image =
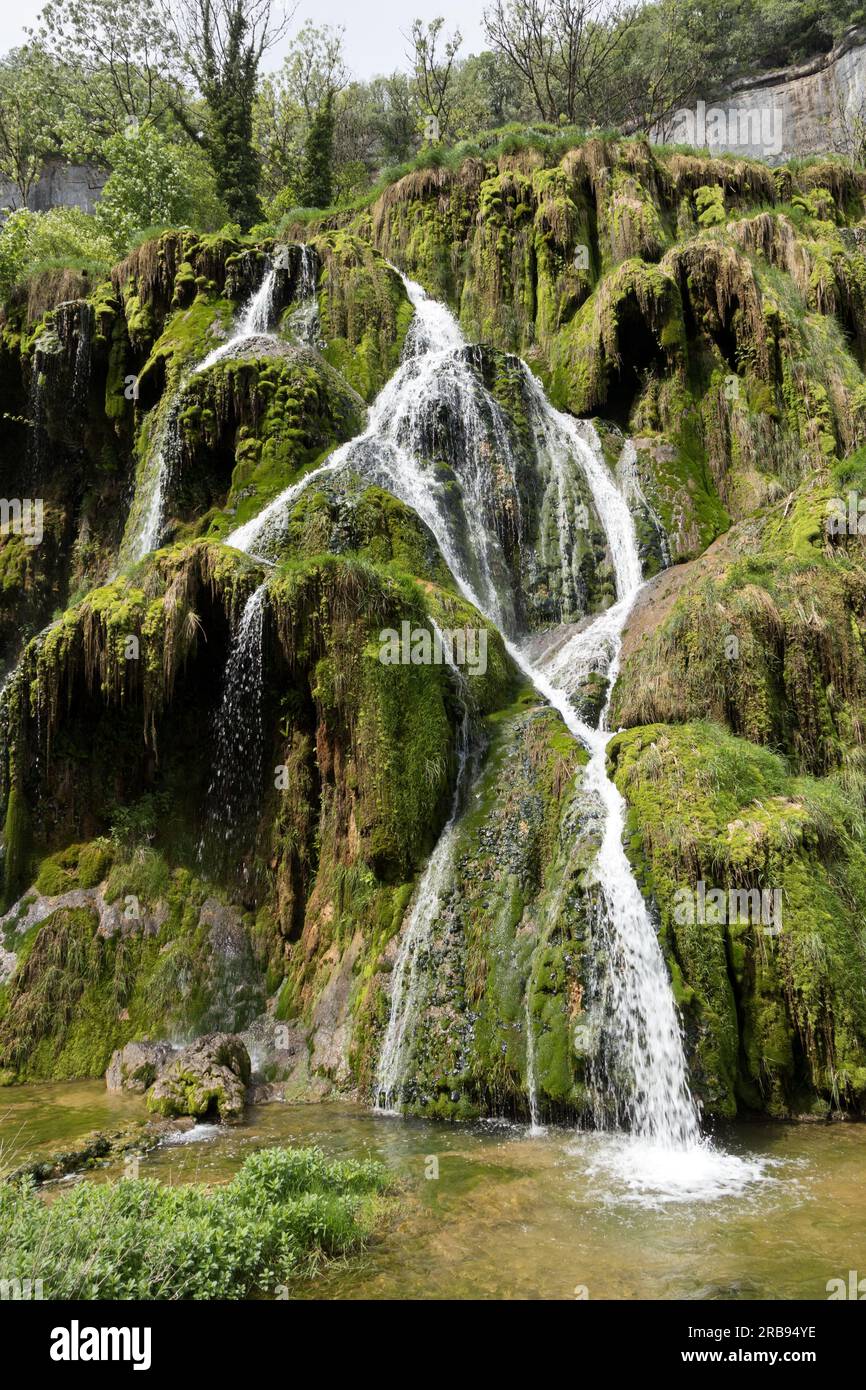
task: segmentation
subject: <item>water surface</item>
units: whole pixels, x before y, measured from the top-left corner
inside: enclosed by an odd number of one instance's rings
[[[398,1216],[367,1253],[294,1290],[299,1298],[442,1299],[574,1299],[580,1297],[626,1299],[826,1299],[826,1282],[857,1268],[866,1274],[866,1125],[733,1125],[717,1137],[717,1149],[738,1159],[737,1172],[752,1176],[727,1194],[715,1168],[700,1196],[683,1189],[675,1169],[636,1187],[628,1140],[556,1129],[531,1137],[525,1127],[493,1124],[451,1126],[372,1114],[347,1103],[253,1106],[243,1127],[227,1129],[203,1125],[141,1158],[139,1172],[169,1182],[226,1182],[254,1149],[273,1144],[319,1144],[330,1156],[376,1156],[406,1183],[406,1197]],[[0,1144],[23,1146],[24,1133],[44,1151],[48,1139],[58,1148],[94,1126],[108,1127],[145,1113],[140,1098],[110,1096],[100,1082],[10,1088],[0,1094]],[[87,1175],[97,1181],[120,1176],[119,1165]]]

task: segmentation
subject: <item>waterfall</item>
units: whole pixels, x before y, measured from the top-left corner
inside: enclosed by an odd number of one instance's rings
[[[129,520],[134,527],[130,557],[136,561],[158,547],[163,527],[164,502],[171,477],[180,466],[182,447],[179,425],[179,417],[183,393],[179,390],[166,409],[160,428],[153,457],[148,460],[147,468],[140,493],[136,496]],[[125,536],[123,550],[127,551],[127,540]]]
[[[597,982],[603,1016],[601,1052],[592,1079],[599,1125],[625,1125],[650,1153],[690,1155],[686,1167],[706,1169],[710,1150],[700,1139],[698,1116],[689,1092],[680,1021],[654,925],[623,848],[625,804],[606,768],[608,706],[616,675],[623,629],[643,579],[634,524],[624,497],[607,468],[593,427],[555,410],[525,363],[520,363],[537,453],[552,461],[559,500],[556,511],[561,556],[571,556],[574,544],[573,485],[577,476],[586,483],[606,537],[616,585],[616,601],[559,650],[548,668],[530,660],[516,632],[505,643],[516,663],[557,710],[591,755],[583,777],[604,812],[602,840],[593,871],[597,900],[595,943],[605,958],[604,978]],[[459,477],[464,520],[475,556],[469,555],[445,494],[425,456],[425,432],[442,412],[460,409],[464,448],[480,445],[480,416],[492,419],[497,408],[470,368],[471,353],[450,311],[403,276],[415,313],[401,366],[373,404],[365,433],[336,451],[327,462],[288,488],[255,518],[228,536],[228,543],[250,553],[266,554],[283,534],[293,502],[307,486],[328,473],[349,465],[366,480],[387,487],[429,525],[465,597],[508,632],[508,606],[495,586],[503,565],[500,549],[487,524],[489,500],[480,494],[484,474],[468,460]],[[404,931],[394,973],[391,1009],[376,1080],[376,1100],[388,1107],[399,1102],[410,1031],[416,1016],[417,979],[454,849],[456,800],[452,816],[423,876]],[[569,668],[605,674],[608,682],[607,698],[598,729],[581,720],[569,698]],[[533,1039],[531,1088],[535,1088]]]
[[[472,354],[450,312],[412,281],[406,281],[407,291],[417,313],[408,332],[401,365],[373,403],[364,433],[338,448],[326,462],[283,491],[255,517],[228,535],[225,543],[265,559],[273,552],[285,531],[294,501],[315,481],[344,468],[353,468],[367,480],[386,488],[410,506],[433,531],[465,594],[500,627],[513,632],[514,620],[509,594],[507,567],[492,523],[489,478],[481,464],[491,435],[501,449],[500,462],[513,474],[514,467],[504,412],[471,371]],[[450,441],[463,463],[460,485],[462,505],[456,515],[450,507],[448,488],[437,475],[433,462]],[[453,433],[449,441],[442,436],[446,428]]]
[[[321,332],[318,299],[318,258],[314,249],[306,243],[301,243],[299,250],[299,264],[294,297],[299,305],[289,317],[288,325],[293,335],[301,342],[313,347],[319,347],[321,343]]]
[[[229,339],[212,350],[193,370],[192,374],[196,375],[206,371],[217,362],[236,353],[243,343],[255,337],[270,336],[275,312],[276,268],[269,262],[258,289],[250,296],[240,315]]]
[[[641,484],[638,470],[637,453],[633,440],[625,439],[617,465],[617,475],[620,480],[625,495],[634,505],[643,509],[655,530],[663,567],[668,568],[673,562],[667,534],[659,516],[647,497]]]
[[[530,1113],[530,1132],[534,1137],[546,1132],[540,1122],[537,1088],[536,1063],[535,1058],[535,1039],[530,1007],[530,977],[527,982],[524,1013],[526,1033],[527,1091]]]
[[[180,440],[178,421],[185,386],[191,377],[205,372],[218,362],[237,353],[244,344],[258,338],[274,338],[273,327],[276,311],[277,267],[269,261],[260,284],[244,305],[229,339],[211,350],[198,364],[194,365],[178,386],[173,400],[166,409],[134,500],[121,550],[123,558],[132,562],[139,560],[158,546],[163,531],[165,501],[173,472],[180,461]],[[315,294],[317,260],[313,249],[303,245],[299,247],[300,257],[298,291],[302,300],[301,309],[309,298]],[[318,333],[318,310],[315,304],[315,332]],[[311,318],[310,333],[314,332]]]
[[[242,848],[239,833],[258,804],[261,791],[264,751],[263,696],[263,641],[267,586],[264,582],[247,599],[232,640],[226,665],[220,705],[215,721],[215,754],[211,780],[208,788],[205,813],[206,831],[199,844],[198,857],[202,859],[209,845],[216,841],[218,849],[227,856],[230,850]]]
[[[376,1108],[387,1113],[399,1113],[402,1108],[409,1049],[422,1008],[422,973],[441,899],[442,891],[450,876],[457,836],[457,824],[468,777],[471,748],[471,714],[465,678],[454,662],[447,642],[443,642],[443,650],[454,681],[462,713],[457,739],[458,770],[449,818],[421,877],[407,923],[402,935],[393,973],[389,1018],[382,1045],[374,1090]],[[442,633],[433,619],[430,624],[441,641]]]

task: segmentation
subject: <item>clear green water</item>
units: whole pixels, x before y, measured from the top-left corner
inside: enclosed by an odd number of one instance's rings
[[[347,1104],[273,1105],[251,1109],[248,1125],[234,1130],[198,1129],[186,1142],[168,1145],[141,1159],[140,1172],[170,1182],[227,1181],[249,1151],[278,1143],[317,1143],[330,1155],[374,1155],[407,1183],[403,1211],[368,1252],[295,1291],[309,1298],[457,1298],[574,1299],[584,1286],[590,1298],[826,1299],[826,1281],[855,1269],[866,1276],[866,1125],[735,1125],[718,1138],[719,1147],[747,1158],[754,1177],[740,1192],[699,1199],[672,1191],[634,1192],[620,1174],[629,1170],[629,1146],[604,1137],[557,1131],[531,1138],[524,1129],[495,1125],[445,1126],[373,1115]],[[0,1094],[0,1145],[58,1147],[88,1130],[144,1114],[140,1099],[109,1097],[100,1082],[9,1089]],[[119,1174],[109,1168],[94,1175],[97,1181]]]

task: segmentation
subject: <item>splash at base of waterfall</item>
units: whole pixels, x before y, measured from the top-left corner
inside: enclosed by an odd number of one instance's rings
[[[730,1153],[717,1147],[709,1138],[702,1138],[687,1147],[671,1148],[629,1133],[596,1131],[582,1135],[565,1150],[569,1157],[576,1160],[598,1193],[600,1204],[608,1206],[632,1205],[652,1209],[675,1204],[712,1201],[743,1194],[768,1180],[770,1165],[767,1159]]]

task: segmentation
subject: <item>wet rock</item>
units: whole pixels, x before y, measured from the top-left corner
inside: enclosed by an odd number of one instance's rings
[[[121,1049],[115,1050],[105,1075],[107,1090],[112,1091],[127,1091],[142,1094],[154,1083],[173,1055],[174,1050],[171,1044],[164,1042],[144,1042],[129,1042]]]
[[[17,955],[12,951],[7,950],[0,944],[0,984],[4,984],[13,974],[17,964]]]
[[[224,1122],[235,1123],[242,1119],[251,1073],[250,1055],[240,1038],[232,1034],[212,1033],[199,1039],[184,1050],[165,1070],[147,1094],[147,1108],[165,1116],[189,1115],[199,1118],[214,1116]]]
[[[160,1145],[171,1133],[191,1127],[194,1121],[187,1119],[171,1120],[155,1118],[145,1121],[138,1121],[119,1130],[108,1132],[98,1131],[82,1137],[73,1148],[34,1158],[1,1177],[3,1181],[14,1182],[26,1178],[38,1185],[59,1180],[72,1174],[103,1167],[133,1155],[141,1156]]]

